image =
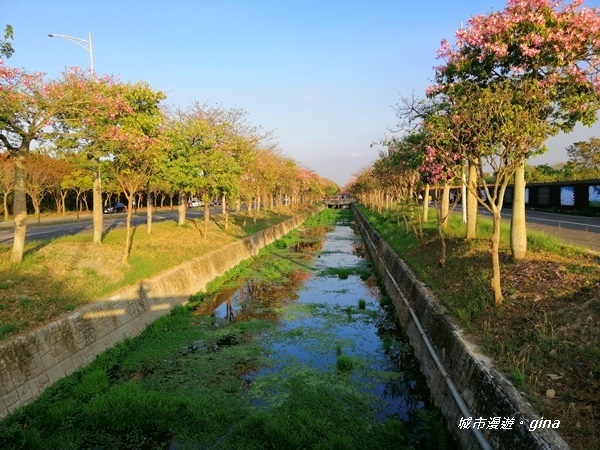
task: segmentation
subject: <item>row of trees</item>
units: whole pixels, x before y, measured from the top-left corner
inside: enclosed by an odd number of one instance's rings
[[[0,60],[0,152],[4,152],[0,182],[5,204],[12,189],[15,230],[11,261],[19,263],[23,257],[27,216],[26,197],[28,193],[38,214],[40,199],[47,193],[55,196],[58,211],[65,208],[65,194],[72,189],[78,199],[91,189],[93,200],[93,242],[100,245],[102,237],[102,202],[103,182],[113,192],[121,192],[132,206],[136,193],[145,192],[148,200],[158,191],[179,197],[179,224],[185,223],[186,196],[198,196],[205,200],[205,227],[209,221],[208,200],[221,197],[225,213],[230,202],[245,202],[249,212],[263,205],[273,207],[274,201],[281,205],[284,197],[290,200],[289,204],[310,203],[338,191],[338,187],[281,154],[271,140],[270,134],[249,123],[246,112],[239,109],[225,109],[195,102],[187,107],[176,108],[164,106],[165,94],[144,82],[124,83],[113,77],[97,75],[73,68],[57,79],[46,81],[44,75],[10,67]],[[128,208],[124,261],[129,253],[132,208]],[[153,208],[149,205],[147,230],[151,231]]]
[[[496,305],[502,303],[499,254],[501,211],[507,184],[514,183],[511,235],[511,250],[514,261],[526,256],[525,201],[525,164],[528,159],[544,152],[544,141],[560,132],[570,132],[578,122],[589,126],[595,122],[600,104],[600,15],[599,10],[583,7],[583,0],[509,0],[504,10],[474,17],[456,33],[456,41],[452,44],[444,40],[437,56],[444,61],[435,71],[435,84],[428,89],[424,98],[403,98],[396,109],[402,133],[383,142],[387,147],[373,167],[359,177],[354,186],[355,194],[383,199],[389,197],[402,198],[433,186],[442,192],[438,206],[438,222],[443,245],[443,230],[448,217],[450,185],[464,182],[467,199],[467,238],[475,237],[477,205],[485,207],[492,215],[494,224],[491,240],[492,273],[490,282]],[[493,173],[491,186],[487,184],[490,169]]]

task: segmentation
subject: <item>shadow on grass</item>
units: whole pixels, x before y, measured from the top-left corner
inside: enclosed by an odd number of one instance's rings
[[[24,266],[16,266],[0,269],[0,339],[29,330],[51,319],[72,311],[78,306],[78,302],[84,303],[83,296],[78,292],[71,292],[58,281],[45,272],[33,273],[30,262],[25,261]],[[45,286],[47,294],[42,299],[33,288],[36,284]],[[35,255],[36,249],[30,249],[30,255]],[[0,257],[8,256],[3,251]]]
[[[134,237],[136,233],[138,226],[136,225],[137,226],[133,226],[131,231],[131,235],[129,239],[128,248],[126,248],[126,256],[125,261],[128,261],[129,257],[130,256],[132,247],[133,247]]]
[[[200,235],[201,238],[204,238],[204,235],[201,224],[199,226],[198,222],[200,222],[200,219],[196,219],[191,218],[187,219],[193,224],[195,229],[197,230]]]
[[[102,240],[103,242],[108,235],[109,235],[112,230],[116,229],[117,225],[117,223],[112,223],[112,224],[108,226],[106,230],[103,231],[102,236]]]
[[[23,254],[24,259],[32,257],[32,256],[38,252],[43,248],[49,245],[52,241],[52,239],[46,239],[48,240],[40,241],[35,241],[35,244],[31,247],[26,250]]]

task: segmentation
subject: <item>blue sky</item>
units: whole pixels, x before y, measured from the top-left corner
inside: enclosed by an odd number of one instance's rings
[[[493,0],[426,0],[411,2],[403,0],[337,1],[263,1],[104,0],[96,2],[56,0],[4,0],[0,25],[11,24],[14,29],[15,55],[5,62],[9,65],[46,73],[52,79],[70,66],[89,67],[89,52],[66,39],[47,37],[51,33],[86,39],[91,32],[95,70],[99,74],[119,75],[122,81],[145,81],[169,95],[166,102],[185,107],[193,101],[247,110],[249,121],[273,133],[283,153],[322,176],[343,185],[351,180],[352,175],[375,160],[380,147],[370,145],[383,137],[397,122],[393,108],[402,96],[423,95],[433,76],[433,67],[440,63],[435,57],[441,39],[453,40],[454,32],[472,16],[504,8],[506,2]],[[566,146],[600,134],[600,125],[590,128],[579,128],[569,135],[554,138],[548,142],[549,152],[530,162],[537,164],[567,161]],[[586,6],[598,6],[600,2],[587,0]]]

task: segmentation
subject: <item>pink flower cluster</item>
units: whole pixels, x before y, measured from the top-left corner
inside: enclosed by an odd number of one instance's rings
[[[501,11],[473,17],[464,29],[457,31],[455,46],[443,40],[438,53],[438,58],[445,60],[445,64],[436,68],[436,85],[429,87],[426,92],[429,98],[441,95],[443,99],[460,102],[464,98],[467,87],[471,81],[493,84],[506,81],[531,89],[530,94],[519,97],[523,104],[534,108],[547,101],[546,118],[565,131],[578,122],[589,123],[595,119],[600,91],[600,9],[583,7],[583,0],[574,0],[570,3],[564,0],[508,0],[506,8]],[[429,149],[423,153],[423,163],[418,170],[432,184],[447,180],[453,176],[458,160],[443,152]],[[474,156],[481,157],[482,148],[473,140],[471,148],[465,151],[464,157]],[[441,149],[443,145],[434,144],[435,149]],[[456,120],[456,125],[460,126],[461,120]]]
[[[427,145],[424,149],[424,158],[418,169],[425,181],[431,184],[438,184],[443,182],[452,180],[455,176],[457,166],[463,158],[461,154],[449,151],[441,151],[437,150],[431,146]]]
[[[598,9],[582,7],[584,0],[573,0],[570,4],[563,0],[509,0],[504,10],[486,15],[478,15],[471,18],[466,27],[456,32],[456,44],[453,46],[443,40],[437,56],[448,64],[458,66],[471,56],[471,50],[477,50],[479,61],[496,60],[496,66],[518,74],[527,73],[545,78],[550,85],[560,82],[583,83],[591,87],[600,95],[600,85],[597,80],[600,69],[600,13]],[[437,68],[442,73],[447,67]]]

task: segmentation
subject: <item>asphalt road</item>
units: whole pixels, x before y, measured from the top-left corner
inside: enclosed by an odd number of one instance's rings
[[[56,217],[42,218],[40,225],[36,221],[28,218],[26,237],[26,241],[51,239],[61,236],[87,233],[92,234],[93,230],[92,215],[89,213],[81,214],[80,221],[71,216],[67,218]],[[104,232],[117,228],[125,227],[126,217],[126,213],[117,213],[113,214],[104,214],[103,227]],[[0,222],[0,246],[11,246],[13,242],[14,225],[12,221]],[[153,213],[153,223],[169,220],[178,221],[178,214],[177,210],[162,211]],[[132,216],[132,226],[145,224],[147,219],[145,211],[140,210]],[[188,209],[186,215],[189,218],[196,218],[203,217],[203,209]],[[221,206],[211,207],[211,214],[221,214]]]
[[[600,252],[600,217],[593,217],[577,216],[531,211],[527,210],[526,215],[528,229],[545,232],[546,234],[557,237],[565,242],[597,252]],[[504,220],[509,221],[513,212],[509,209],[502,212],[502,216]],[[480,209],[480,214],[485,215],[490,215],[487,210]],[[454,211],[458,213],[463,213],[459,205]]]

